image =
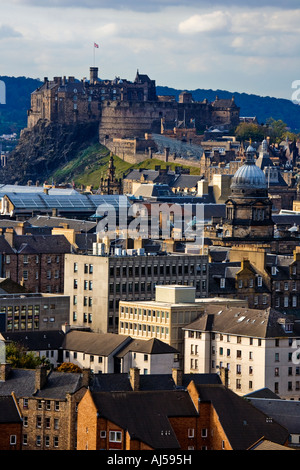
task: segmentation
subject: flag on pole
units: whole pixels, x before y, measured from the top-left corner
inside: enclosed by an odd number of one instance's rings
[[[95,48],[99,48],[99,45],[98,44],[94,42],[94,46]]]

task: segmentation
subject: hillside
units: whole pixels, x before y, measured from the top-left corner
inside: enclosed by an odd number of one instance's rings
[[[86,186],[92,185],[94,188],[98,188],[101,178],[106,178],[110,156],[109,150],[98,142],[97,144],[91,145],[84,150],[78,153],[76,157],[52,173],[49,178],[56,183],[70,183],[74,181],[77,187],[81,185]],[[124,161],[118,157],[114,155],[114,164],[116,168],[115,173],[117,178],[121,178],[131,170],[140,168],[155,169],[155,165],[159,165],[163,168],[165,168],[167,164],[160,160],[152,159],[148,159],[141,163],[133,165]],[[199,174],[199,169],[186,166],[190,170],[190,174]],[[176,166],[181,166],[180,164],[168,163],[170,170],[174,170]]]

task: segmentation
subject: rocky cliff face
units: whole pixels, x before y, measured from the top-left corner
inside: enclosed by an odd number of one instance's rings
[[[82,150],[88,146],[98,141],[98,131],[99,123],[90,123],[67,125],[51,123],[41,120],[30,130],[25,129],[22,133],[18,145],[8,156],[6,166],[0,168],[0,183],[5,184],[26,184],[30,180],[35,184],[38,180],[41,185],[44,181],[49,179],[54,171],[72,159]]]

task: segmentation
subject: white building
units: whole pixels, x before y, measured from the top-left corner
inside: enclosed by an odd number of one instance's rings
[[[157,339],[153,340],[134,340],[129,336],[110,333],[96,333],[88,331],[70,330],[65,336],[62,347],[63,351],[63,362],[69,362],[77,365],[81,368],[91,369],[93,373],[128,373],[131,368],[138,368],[141,374],[170,374],[174,368],[178,367],[178,351],[165,343]]]
[[[164,374],[171,373],[173,369],[179,367],[179,355],[178,351],[162,341],[155,338],[147,340],[141,339],[135,339],[126,346],[117,356],[121,362],[121,373],[128,373],[131,368],[138,368],[141,374]]]
[[[268,388],[282,398],[300,400],[300,362],[297,351],[298,343],[300,349],[300,323],[290,321],[287,317],[272,309],[262,310],[224,306],[209,305],[202,316],[184,328],[184,373],[214,373],[226,370],[228,381],[228,387],[241,396],[262,388]]]

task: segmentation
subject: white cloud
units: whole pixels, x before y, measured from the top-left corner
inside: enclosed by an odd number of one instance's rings
[[[201,15],[197,14],[192,16],[186,20],[180,22],[179,27],[179,32],[183,34],[190,34],[211,32],[222,31],[226,30],[230,25],[230,16],[226,12],[218,11]]]

